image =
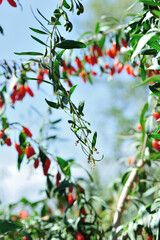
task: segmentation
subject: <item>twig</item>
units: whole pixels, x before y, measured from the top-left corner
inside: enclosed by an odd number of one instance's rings
[[[99,32],[100,34],[105,35],[106,35],[112,32],[119,30],[128,26],[128,24],[124,24],[122,25],[116,26],[115,28],[107,29],[109,30]],[[97,39],[97,35],[98,34],[94,35],[91,37],[87,39],[83,40],[82,41],[82,42],[87,43],[89,42]]]
[[[145,137],[142,151],[142,155],[141,160],[139,160],[135,167],[133,169],[129,177],[124,186],[119,199],[116,210],[114,217],[113,223],[112,234],[113,240],[116,240],[117,238],[117,234],[115,233],[118,226],[119,226],[122,215],[123,210],[126,198],[127,198],[129,189],[134,181],[137,173],[137,171],[140,167],[141,169],[145,163],[144,159],[145,149],[147,144],[148,136],[146,133]]]

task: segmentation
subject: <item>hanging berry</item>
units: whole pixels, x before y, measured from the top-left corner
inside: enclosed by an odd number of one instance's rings
[[[11,146],[12,144],[11,139],[10,138],[6,138],[4,144],[8,145],[6,146]]]
[[[27,219],[28,217],[28,212],[25,210],[21,210],[19,213],[19,217],[23,219]]]
[[[40,162],[38,158],[34,160],[34,166],[35,170],[37,167],[38,169],[39,163]]]
[[[48,171],[50,167],[51,161],[49,158],[46,158],[46,160],[43,166],[43,172],[46,177],[48,175]]]
[[[25,91],[32,97],[34,97],[34,94],[29,86],[25,86]]]
[[[20,144],[19,146],[16,142],[15,144],[15,148],[17,151],[19,155],[23,155],[24,153],[20,146]]]
[[[84,240],[84,236],[80,233],[77,233],[75,236],[76,240]]]
[[[27,156],[27,160],[28,159],[34,155],[35,153],[34,148],[30,145],[25,148],[25,152]]]
[[[68,205],[72,206],[70,205],[72,205],[74,201],[73,196],[71,191],[68,195]]]
[[[31,138],[32,138],[32,134],[28,128],[27,127],[23,127],[23,132],[28,136]]]
[[[15,1],[13,0],[7,0],[9,4],[13,7],[17,7],[17,5]],[[1,5],[3,0],[0,0],[0,5]]]

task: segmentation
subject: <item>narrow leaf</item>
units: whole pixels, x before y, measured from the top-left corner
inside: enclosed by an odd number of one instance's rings
[[[69,166],[68,161],[66,161],[63,159],[59,157],[57,157],[57,160],[60,167],[65,176],[69,176],[70,177],[71,176],[70,165]]]
[[[137,87],[145,85],[151,82],[160,82],[160,76],[158,75],[151,77],[143,82],[141,84],[137,85]]]
[[[148,103],[146,103],[143,108],[141,112],[139,121],[142,126],[143,124],[144,116],[146,112],[148,109]]]
[[[38,52],[22,52],[20,53],[14,52],[14,54],[19,55],[38,55],[43,56],[43,54]]]
[[[48,46],[48,45],[39,39],[31,35],[32,38],[36,41],[43,45]]]
[[[87,46],[85,44],[79,41],[69,40],[65,40],[61,42],[57,44],[56,43],[56,47],[64,49],[69,49],[80,48],[84,48]]]
[[[139,41],[134,52],[133,53],[132,58],[132,62],[134,58],[139,54],[141,50],[152,37],[155,36],[156,33],[154,32],[155,33],[150,33],[142,36]]]
[[[97,138],[97,132],[95,132],[93,136],[92,143],[92,149],[94,149],[96,144]]]
[[[83,113],[84,105],[85,105],[85,101],[80,101],[79,105],[78,106],[78,110],[80,115],[84,114]]]
[[[95,33],[97,34],[99,32],[100,28],[100,24],[101,23],[97,22],[95,28]]]
[[[58,103],[50,101],[48,101],[45,97],[45,100],[47,103],[51,108],[55,108],[58,109],[59,107]]]
[[[31,30],[37,33],[42,34],[49,34],[45,32],[38,29],[32,28],[33,27],[29,27]]]

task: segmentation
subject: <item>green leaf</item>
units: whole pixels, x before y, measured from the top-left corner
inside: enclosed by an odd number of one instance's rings
[[[69,99],[70,97],[74,91],[77,86],[77,84],[73,86],[72,86],[69,91],[70,92],[69,95]]]
[[[40,160],[43,164],[44,165],[47,157],[42,148],[40,146],[39,148],[39,152]]]
[[[15,222],[4,220],[0,220],[0,234],[8,233],[9,232],[13,232],[17,230],[18,229],[20,229],[24,226],[23,225],[22,223],[18,221],[13,221]]]
[[[139,121],[142,126],[143,124],[144,116],[146,112],[148,109],[148,103],[146,103],[143,108],[141,112]]]
[[[140,84],[135,87],[139,87],[147,84],[151,82],[160,82],[160,75],[156,75],[156,76],[151,77],[148,79],[144,81]]]
[[[69,100],[68,96],[63,96],[62,99],[63,104],[66,105],[68,104]]]
[[[50,101],[48,101],[45,97],[45,100],[47,103],[51,108],[55,108],[58,109],[59,107],[58,103]]]
[[[158,89],[160,87],[160,83],[159,83],[149,86],[149,88],[154,94],[155,95],[159,97],[160,97],[160,92],[157,88],[156,86],[158,85]]]
[[[23,160],[24,156],[24,154],[22,155],[18,155],[18,170],[20,170],[21,164]]]
[[[36,41],[43,45],[48,46],[48,45],[39,39],[31,35],[32,38]]]
[[[48,140],[52,139],[53,140],[57,138],[57,136],[56,135],[50,136],[44,139]]]
[[[3,36],[4,34],[4,32],[2,27],[0,25],[0,32]]]
[[[155,139],[160,139],[160,134],[154,134],[156,133],[150,135],[150,136]]]
[[[136,237],[134,229],[134,223],[132,222],[129,223],[128,232],[127,230],[128,233],[128,237],[129,235],[130,240],[136,240]]]
[[[49,34],[45,32],[38,29],[37,29],[30,27],[29,27],[31,30],[39,34]]]
[[[35,15],[32,9],[31,8],[32,13],[35,18],[40,24],[44,30],[50,34],[50,32],[48,30],[41,22]]]
[[[123,174],[121,181],[123,186],[124,186],[129,177],[129,176],[131,172],[131,170],[129,170]]]
[[[101,23],[97,22],[95,28],[95,33],[97,34],[100,30],[100,24]]]
[[[70,9],[70,7],[66,0],[64,0],[63,5],[66,9]]]
[[[87,46],[85,44],[79,41],[69,40],[65,40],[61,42],[57,44],[56,43],[56,47],[64,49],[69,49],[80,48],[84,48]]]
[[[43,19],[47,21],[49,24],[49,20],[46,18],[44,16],[39,10],[38,8],[37,11]]]
[[[146,121],[145,128],[145,130],[147,134],[151,134],[155,132],[157,127],[156,128],[156,124],[154,120],[153,116],[149,116]]]
[[[157,53],[158,52],[154,49],[145,49],[141,50],[140,54],[145,55],[153,55]]]
[[[85,101],[80,101],[79,105],[78,106],[78,111],[81,116],[83,114],[84,104],[85,106]]]
[[[147,44],[151,47],[158,51],[160,51],[160,44],[158,42],[154,41],[149,41]]]
[[[30,201],[28,199],[24,198],[23,198],[19,201],[25,205],[30,204]]]
[[[102,49],[105,43],[106,37],[107,36],[102,36],[102,38],[97,42],[98,46]]]
[[[22,144],[25,143],[26,139],[27,136],[22,132],[21,132],[19,136],[19,139],[20,145],[24,145]]]
[[[62,25],[61,22],[56,19],[57,18],[51,17],[51,23],[48,25]]]
[[[59,10],[58,8],[54,10],[54,14],[57,19],[59,19],[61,16],[62,12],[60,12],[60,8]]]
[[[71,187],[75,185],[74,184],[69,182],[70,181],[64,180],[60,183],[60,185],[54,189],[54,193],[65,190],[67,187]]]
[[[142,36],[138,42],[138,43],[134,52],[133,53],[132,58],[131,56],[132,60],[132,62],[134,58],[139,54],[142,49],[150,39],[154,36],[155,36],[155,34],[157,33],[153,32]]]
[[[139,2],[143,2],[145,4],[152,6],[159,6],[160,4],[160,2],[155,2],[151,0],[139,0]]]
[[[41,80],[36,78],[30,78],[24,77],[24,79],[29,80],[34,80],[38,81],[36,80],[41,81],[47,83],[53,86],[53,83],[50,82],[45,80]]]
[[[43,56],[43,54],[38,52],[22,52],[20,53],[14,52],[14,54],[19,55],[38,55]]]
[[[95,132],[93,136],[92,143],[92,149],[94,149],[96,144],[97,138],[97,132]]]
[[[153,13],[160,18],[160,11],[158,10],[152,10]]]
[[[63,120],[61,119],[57,119],[57,120],[50,122],[49,123],[53,125],[58,123]]]
[[[49,176],[47,176],[47,187],[49,191],[49,192],[53,189],[53,185],[52,181],[51,181]]]
[[[59,157],[57,157],[57,160],[60,167],[65,176],[67,176],[71,177],[70,165],[67,163],[69,162]]]

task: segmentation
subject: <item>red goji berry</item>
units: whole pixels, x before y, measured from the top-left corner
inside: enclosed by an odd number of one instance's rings
[[[12,144],[11,139],[10,138],[6,138],[4,144],[8,145],[6,146],[11,146]]]
[[[71,191],[68,195],[68,204],[71,205],[72,205],[74,201],[73,196]]]
[[[77,233],[75,236],[76,240],[84,240],[84,236],[80,233]]]
[[[107,69],[109,68],[109,66],[107,62],[104,63],[104,68]]]
[[[154,111],[153,116],[157,121],[160,117],[160,113],[156,112],[155,113]]]
[[[149,235],[148,238],[148,240],[153,240],[153,236],[151,235]]]
[[[136,126],[137,131],[141,131],[142,130],[142,126],[141,125],[137,125],[137,128]]]
[[[28,128],[27,127],[23,127],[23,132],[28,136],[31,138],[32,138],[32,134]]]
[[[158,140],[156,140],[152,142],[152,147],[156,149],[156,150],[160,152],[160,145]]]
[[[48,175],[48,171],[50,167],[51,161],[49,158],[46,158],[46,160],[43,166],[43,172],[46,177]]]
[[[27,146],[25,149],[25,152],[27,156],[27,160],[28,159],[31,157],[35,154],[34,148],[30,145],[31,146]]]
[[[34,93],[33,92],[29,86],[25,86],[25,91],[32,97],[34,97]]]
[[[127,48],[128,46],[127,42],[123,39],[121,40],[123,47]]]
[[[27,219],[28,217],[28,212],[25,210],[21,210],[19,213],[19,217],[23,219]]]
[[[83,68],[82,64],[79,58],[77,56],[75,60],[75,61],[79,70],[82,70]]]
[[[38,158],[34,160],[34,167],[35,169],[38,168],[39,164],[39,159]]]
[[[123,68],[123,64],[120,63],[118,66],[118,73],[120,74]]]
[[[20,146],[20,144],[19,146],[16,142],[15,144],[15,148],[19,154],[19,155],[23,155],[24,153]]]

